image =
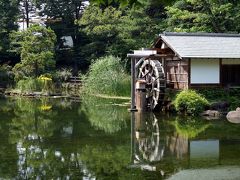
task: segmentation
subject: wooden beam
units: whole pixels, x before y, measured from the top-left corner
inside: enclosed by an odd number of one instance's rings
[[[163,48],[165,49],[159,48],[151,48],[151,50],[156,50],[158,54],[169,54],[174,56],[176,54],[169,48]]]
[[[171,58],[175,56],[171,54],[158,54],[148,55],[134,54],[127,54],[127,57],[132,58],[143,58],[144,57],[149,58],[147,57],[156,58],[154,59],[159,58],[165,57],[163,58],[167,57]]]
[[[188,89],[191,88],[191,58],[189,58],[188,61]]]
[[[222,58],[220,58],[219,61],[219,79],[221,87],[223,87],[223,79],[222,72],[223,74],[222,65]]]
[[[207,83],[203,84],[195,83],[193,84],[191,84],[191,88],[197,88],[195,89],[201,88],[205,88],[216,87],[220,87],[220,84],[216,83]]]
[[[135,89],[136,84],[134,83],[136,83],[136,79],[135,66],[136,60],[135,58],[131,58],[131,107],[130,111],[137,111],[136,108],[136,104],[135,100],[136,100],[135,94],[136,88]]]

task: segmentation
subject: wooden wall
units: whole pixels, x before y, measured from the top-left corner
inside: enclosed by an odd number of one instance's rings
[[[167,80],[167,84],[171,86],[175,89],[188,89],[188,84],[189,78],[188,74],[189,68],[189,61],[187,60],[182,60],[178,59],[180,60],[166,60],[165,63],[165,67]]]

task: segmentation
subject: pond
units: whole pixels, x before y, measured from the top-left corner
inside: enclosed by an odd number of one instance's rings
[[[132,180],[150,179],[240,179],[240,124],[232,124],[226,120],[218,120],[210,121],[197,118],[153,114],[129,113],[127,109],[129,105],[125,100],[108,100],[90,97],[85,97],[80,101],[72,99],[44,99],[14,98],[0,99],[0,179],[115,179]]]

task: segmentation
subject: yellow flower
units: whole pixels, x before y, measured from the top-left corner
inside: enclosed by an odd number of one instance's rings
[[[52,78],[51,78],[44,76],[41,75],[38,79],[44,81],[52,81]]]
[[[42,105],[40,108],[40,110],[44,111],[48,111],[52,109],[52,106],[50,105]]]

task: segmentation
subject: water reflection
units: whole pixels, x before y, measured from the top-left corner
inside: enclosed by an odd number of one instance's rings
[[[56,100],[52,99],[43,99],[39,100],[33,99],[23,99],[17,98],[15,99],[0,100],[1,105],[0,108],[1,117],[0,122],[0,134],[2,138],[0,141],[0,178],[6,178],[10,179],[14,178],[23,179],[55,179],[59,178],[68,179],[72,178],[79,179],[104,179],[107,177],[128,176],[127,172],[127,167],[130,161],[130,138],[128,129],[126,119],[121,119],[120,123],[116,124],[117,128],[112,124],[105,129],[92,127],[97,125],[90,123],[96,119],[91,120],[94,116],[88,116],[86,109],[90,108],[83,104],[73,102],[63,99]],[[99,118],[103,120],[109,118],[108,110]],[[115,118],[114,114],[120,114],[117,108],[111,115]],[[101,123],[107,124],[107,122],[101,121],[99,127],[102,127]],[[129,112],[125,111],[125,115],[120,117],[127,116]],[[105,109],[101,107],[101,112]]]
[[[153,114],[149,115],[149,114],[136,113],[135,116],[136,116],[135,123],[135,132],[136,150],[137,150],[135,154],[135,163],[140,163],[146,161],[152,162],[156,161],[160,161],[162,158],[165,146],[159,144],[164,142],[160,142],[160,131],[158,121]]]
[[[127,109],[126,100],[118,100],[112,99],[112,100],[100,98],[92,96],[87,96],[82,98],[82,105],[79,111],[82,111],[86,113],[91,124],[94,128],[98,130],[102,130],[109,134],[118,132],[127,127],[126,120],[130,120],[130,115],[131,114],[127,113]]]
[[[240,131],[236,134],[236,129],[240,130],[239,126],[234,126],[223,120],[219,121],[209,122],[202,119],[189,117],[174,117],[160,116],[149,113],[132,113],[132,168],[138,168],[147,171],[153,171],[161,175],[162,178],[166,178],[184,169],[208,168],[212,167],[234,165],[240,166],[240,158],[239,154],[240,142],[239,138],[240,136]],[[223,134],[223,129],[220,128],[223,128],[234,135],[227,138]],[[231,149],[227,147],[231,144]]]
[[[211,122],[200,119],[190,118],[165,116],[161,115],[134,113],[130,114],[125,105],[126,102],[101,100],[91,98],[78,102],[65,99],[24,99],[14,98],[12,99],[0,99],[0,179],[137,179],[157,179],[166,178],[184,169],[208,168],[219,166],[240,166],[240,126],[237,124],[231,124],[226,121],[215,121]]]

